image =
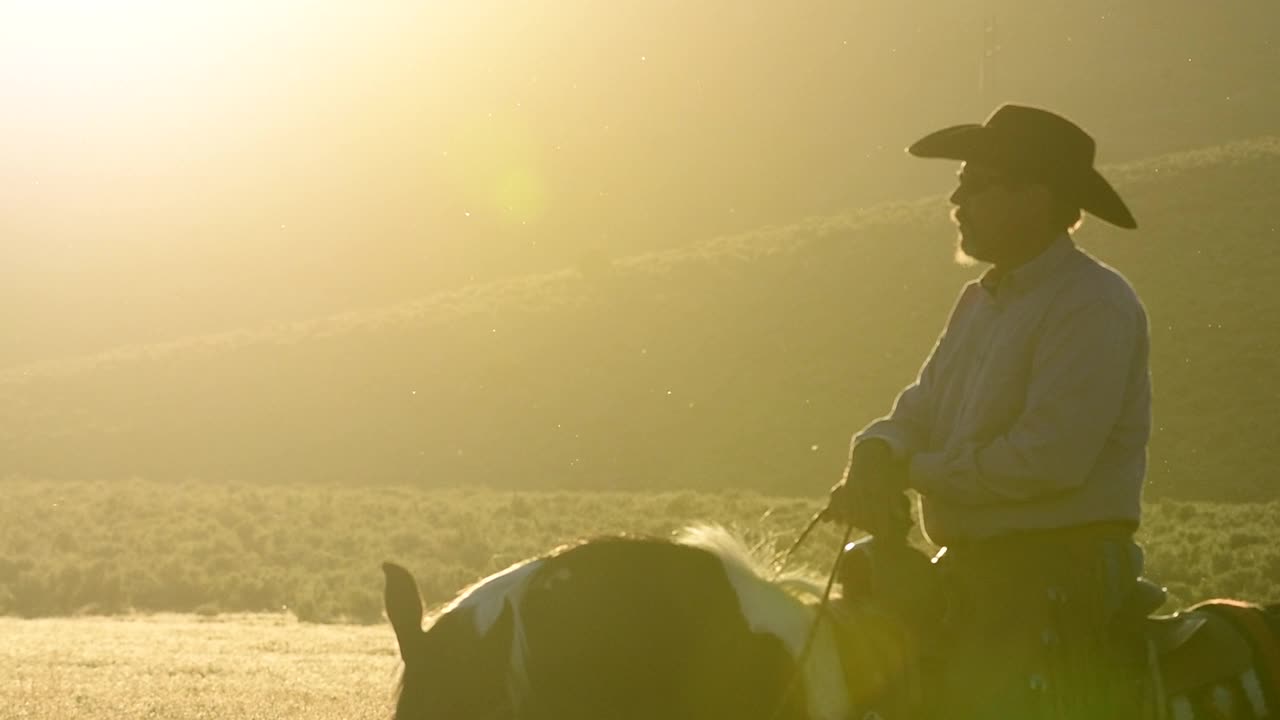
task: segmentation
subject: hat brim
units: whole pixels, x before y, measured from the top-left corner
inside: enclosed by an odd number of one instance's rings
[[[981,124],[964,124],[948,127],[929,134],[909,146],[907,150],[913,157],[947,159],[966,161],[987,154],[990,134]]]
[[[1125,229],[1134,229],[1138,227],[1136,220],[1113,186],[1095,169],[1090,168],[1088,174],[1083,177],[1078,188],[1080,194],[1079,198],[1081,209],[1109,223]]]
[[[911,155],[922,158],[947,159],[962,161],[990,162],[999,166],[1006,164],[1002,159],[998,139],[987,126],[977,124],[963,124],[942,129],[925,136],[906,149]],[[1079,204],[1081,209],[1109,223],[1125,229],[1137,229],[1137,221],[1111,184],[1091,166],[1086,172],[1075,172],[1056,178]]]

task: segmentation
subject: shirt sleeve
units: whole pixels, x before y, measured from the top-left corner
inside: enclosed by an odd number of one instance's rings
[[[933,495],[957,504],[982,505],[1031,500],[1076,488],[1084,484],[1122,410],[1140,338],[1146,331],[1144,318],[1127,308],[1108,300],[1094,300],[1048,326],[1033,355],[1031,376],[1022,413],[1008,431],[982,447],[972,442],[940,452],[920,453],[911,459],[909,484],[926,495]]]
[[[934,397],[939,383],[938,378],[945,354],[951,345],[947,338],[955,335],[953,329],[961,322],[962,310],[965,304],[965,295],[963,291],[943,331],[914,381],[898,394],[890,414],[874,421],[853,436],[852,445],[871,438],[884,440],[890,447],[895,460],[903,461],[927,447],[934,414]]]

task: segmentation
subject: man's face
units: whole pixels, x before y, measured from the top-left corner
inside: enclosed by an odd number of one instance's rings
[[[999,263],[1010,256],[1025,239],[1030,219],[1026,191],[1028,186],[995,169],[970,162],[964,164],[958,174],[959,185],[950,197],[950,202],[955,205],[951,216],[959,229],[957,258],[963,260],[969,259],[992,263]]]

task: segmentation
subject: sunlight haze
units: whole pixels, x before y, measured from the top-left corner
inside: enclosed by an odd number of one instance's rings
[[[820,1],[791,8],[736,3],[452,2],[191,2],[24,0],[0,6],[0,148],[3,152],[3,323],[19,339],[0,353],[7,365],[384,304],[475,281],[572,265],[587,257],[617,257],[944,189],[947,175],[903,160],[901,148],[925,128],[981,116],[1000,98],[1045,102],[1068,109],[1107,138],[1102,160],[1118,161],[1256,134],[1269,127],[1256,108],[1266,93],[1248,78],[1276,54],[1271,38],[1245,15],[1194,9],[1166,14],[1150,3],[1103,3],[1090,15],[999,0],[912,5]],[[1159,128],[1141,126],[1140,102],[1154,102]],[[1233,32],[1231,51],[1214,52],[1206,41]],[[1078,73],[1056,60],[1069,55],[1085,63]],[[1126,74],[1105,72],[1115,61],[1126,63]],[[1207,76],[1221,87],[1205,93]]]
[[[488,438],[503,436],[528,444],[538,485],[676,485],[696,475],[734,476],[737,461],[752,465],[755,485],[780,491],[794,471],[811,483],[842,454],[840,437],[878,411],[933,339],[963,271],[951,265],[946,196],[955,168],[908,159],[902,148],[928,129],[981,119],[1000,100],[1046,104],[1078,120],[1099,138],[1099,163],[1117,170],[1144,230],[1122,239],[1087,221],[1080,239],[1149,285],[1153,318],[1186,304],[1210,323],[1229,325],[1249,295],[1223,294],[1210,306],[1174,292],[1181,254],[1197,253],[1195,223],[1231,217],[1229,240],[1249,249],[1272,226],[1250,212],[1272,171],[1277,55],[1273,5],[1238,2],[1229,7],[1092,0],[1079,7],[997,0],[932,3],[814,2],[791,6],[710,0],[702,3],[485,0],[481,2],[75,2],[56,0],[0,5],[0,282],[0,368],[11,378],[76,378],[7,386],[18,423],[7,472],[218,477],[283,471],[450,484],[502,475]],[[1178,375],[1208,345],[1160,345],[1156,324],[1156,371]],[[17,408],[44,392],[50,437],[79,437],[66,453]],[[871,296],[898,311],[878,318],[848,310]],[[1263,277],[1267,260],[1240,253],[1238,277]],[[689,445],[656,453],[655,427]],[[1212,187],[1223,201],[1194,211]],[[850,342],[876,352],[836,352]]]
[[[27,718],[380,718],[456,689],[493,709],[440,717],[600,716],[771,717],[859,717],[933,717],[867,694],[873,685],[936,701],[972,687],[933,672],[1010,661],[1000,690],[1091,711],[1102,697],[1067,698],[1061,672],[1127,679],[1090,647],[1161,627],[1130,659],[1175,658],[1143,681],[1178,718],[1276,716],[1263,645],[1222,633],[1262,611],[1231,601],[1188,610],[1209,597],[1274,603],[1280,596],[1280,442],[1280,290],[1280,1],[1240,0],[0,0],[0,715]],[[943,148],[924,161],[905,150],[936,130],[988,119],[1009,163]],[[693,702],[704,684],[726,703],[650,712],[643,700]],[[545,682],[561,679],[590,713],[561,712]],[[701,525],[721,552],[661,540]],[[851,460],[851,437],[867,426],[887,433]],[[1068,117],[1097,142],[1091,171],[1086,138],[1036,107]],[[452,618],[426,641],[419,610]],[[813,680],[832,706],[788,694]],[[869,533],[878,537],[833,563],[832,552]],[[907,386],[900,419],[877,424]],[[913,567],[941,579],[916,588]],[[1183,609],[1166,624],[1143,617]]]

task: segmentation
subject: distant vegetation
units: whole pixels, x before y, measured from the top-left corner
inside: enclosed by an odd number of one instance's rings
[[[235,611],[287,611],[306,621],[381,621],[382,559],[406,563],[417,575],[426,603],[438,605],[475,580],[519,560],[586,536],[621,532],[663,536],[692,522],[718,522],[738,531],[749,543],[768,551],[785,550],[820,502],[739,492],[606,493],[415,490],[402,487],[351,489],[281,485],[262,488],[242,484],[45,482],[9,480],[0,509],[0,615],[36,616],[171,611],[213,614]],[[1150,504],[1142,537],[1148,552],[1148,575],[1170,586],[1170,608],[1220,594],[1257,600],[1280,600],[1280,502],[1237,505],[1167,501]],[[826,526],[804,545],[794,561],[825,572],[838,538]]]
[[[811,220],[618,261],[598,259],[562,272],[473,287],[378,311],[354,312],[309,322],[123,349],[118,352],[4,371],[0,378],[0,472],[58,480],[138,477],[268,482],[408,483],[422,488],[476,484],[505,489],[705,490],[746,489],[781,495],[819,495],[839,476],[851,432],[888,409],[897,390],[912,378],[942,325],[961,283],[975,273],[950,264],[951,230],[942,197]],[[1280,351],[1280,251],[1273,192],[1280,186],[1280,139],[1269,138],[1108,168],[1143,226],[1128,234],[1090,220],[1080,233],[1081,243],[1125,272],[1139,288],[1151,313],[1156,404],[1148,497],[1248,501],[1276,499],[1273,473],[1280,461],[1272,420],[1280,416],[1280,376],[1273,371]]]

